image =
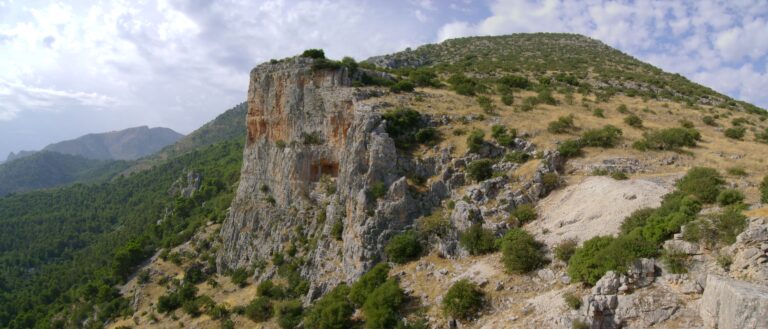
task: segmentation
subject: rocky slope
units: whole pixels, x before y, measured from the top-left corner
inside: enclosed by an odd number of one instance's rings
[[[506,37],[462,39],[368,60],[391,69],[387,71],[358,68],[305,57],[295,57],[263,64],[252,70],[248,92],[244,157],[238,190],[222,226],[212,222],[187,244],[169,251],[187,255],[174,266],[156,256],[147,266],[149,278],[144,284],[134,277],[122,290],[135,301],[135,315],[111,326],[172,327],[182,323],[204,328],[229,323],[237,326],[286,327],[280,310],[262,319],[248,310],[260,298],[276,298],[268,304],[278,308],[297,298],[312,311],[320,299],[342,283],[352,284],[379,262],[392,264],[388,274],[402,288],[406,301],[395,310],[398,323],[416,326],[417,320],[432,328],[737,328],[759,328],[767,326],[759,311],[765,308],[768,271],[768,211],[761,202],[760,180],[767,174],[763,157],[768,147],[761,139],[767,116],[748,104],[738,102],[682,78],[663,73],[664,87],[643,78],[659,70],[587,38],[567,35],[518,35]],[[592,281],[575,277],[570,262],[557,254],[568,241],[578,250],[599,235],[625,242],[615,259],[652,245],[652,252],[603,272]],[[181,289],[191,268],[214,250],[216,271],[208,282],[193,284],[214,305],[231,311],[223,319],[219,313],[160,312],[155,299]],[[526,271],[510,271],[505,259],[516,251],[496,242],[479,251],[465,241],[469,231],[477,229],[497,241],[520,227],[538,241],[536,248],[546,259]],[[742,201],[700,200],[698,196],[671,202],[682,178],[693,167],[713,167],[721,173],[715,192],[731,188],[743,194]],[[482,308],[462,318],[451,316],[443,306],[450,287],[465,279],[482,291]],[[654,150],[632,147],[655,132],[682,127],[697,131],[694,145]],[[405,147],[397,129],[404,119],[391,114],[407,107],[418,112],[417,126],[440,137]],[[408,92],[362,83],[374,75],[382,79],[417,80],[418,72],[407,70],[411,66],[434,68],[434,80]],[[396,260],[386,247],[402,232],[417,232],[423,249],[416,259]],[[536,87],[504,88],[495,81],[503,74],[525,74]],[[541,73],[534,58],[564,59],[551,67],[577,75],[577,81],[555,73]],[[347,324],[372,327],[370,309],[356,305]],[[472,95],[455,87],[463,80],[452,75],[457,72],[474,77]],[[619,130],[607,144],[584,142],[588,136],[612,131]],[[264,282],[283,287],[283,297],[268,297]],[[742,138],[724,137],[726,127],[746,127]],[[587,144],[576,154],[561,153],[574,140]],[[656,209],[655,217],[636,218],[645,208]],[[488,165],[482,178],[475,171],[481,162]],[[571,121],[565,129],[551,129],[552,124]],[[645,231],[631,231],[626,217]],[[642,121],[640,125],[626,119],[633,114]],[[234,273],[246,273],[238,285]],[[480,132],[480,142],[470,142]],[[510,128],[503,135],[497,127]]]

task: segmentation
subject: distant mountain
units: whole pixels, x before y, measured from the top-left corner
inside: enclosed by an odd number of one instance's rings
[[[142,126],[113,132],[90,134],[74,139],[45,146],[44,150],[73,155],[79,155],[89,159],[102,160],[134,160],[158,151],[164,147],[179,140],[184,136],[168,128],[150,128],[146,126]]]
[[[245,119],[247,112],[247,103],[243,102],[226,111],[218,116],[213,120],[205,124],[196,130],[180,139],[175,143],[167,146],[158,152],[141,160],[129,169],[128,172],[132,172],[147,169],[154,165],[159,163],[164,160],[182,155],[201,148],[201,147],[235,139],[244,140],[246,132]]]
[[[76,182],[92,182],[108,179],[122,171],[129,164],[125,161],[95,160],[76,155],[71,155],[48,151],[42,151],[4,163],[0,167],[0,196],[10,193],[21,192],[64,185]]]
[[[7,157],[5,161],[5,162],[9,162],[17,159],[31,155],[37,152],[38,151],[30,151],[22,150],[17,153],[11,152]]]

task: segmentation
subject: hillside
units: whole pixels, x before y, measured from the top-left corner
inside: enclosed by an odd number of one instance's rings
[[[87,183],[110,179],[129,165],[126,161],[111,161],[87,159],[81,156],[71,155],[48,151],[42,151],[0,164],[0,196],[7,194],[60,186],[76,182]]]
[[[0,327],[217,328],[718,328],[768,327],[763,311],[768,307],[768,172],[768,112],[639,61],[588,37],[566,34],[518,34],[509,36],[462,38],[357,62],[349,58],[334,62],[312,48],[301,55],[260,64],[251,71],[247,100],[155,156],[147,158],[112,182],[0,197],[0,257]]]
[[[88,159],[103,160],[134,160],[156,152],[166,146],[172,144],[184,136],[170,129],[160,127],[152,128],[142,126],[111,132],[85,135],[78,138],[48,145],[42,150],[74,155],[79,155]]]

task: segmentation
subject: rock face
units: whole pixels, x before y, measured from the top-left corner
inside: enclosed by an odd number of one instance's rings
[[[385,123],[373,108],[362,103],[367,94],[350,87],[355,76],[346,69],[312,69],[312,59],[294,58],[275,63],[262,64],[252,71],[248,95],[247,138],[239,187],[228,217],[222,226],[221,235],[223,247],[218,256],[219,269],[246,267],[258,261],[267,261],[271,255],[296,242],[298,237],[316,239],[316,247],[306,251],[302,274],[311,281],[310,300],[339,282],[354,280],[382,257],[382,249],[390,237],[410,226],[416,217],[435,206],[448,193],[445,184],[440,180],[426,184],[426,191],[411,193],[405,177],[406,172],[419,173],[422,178],[436,175],[445,163],[440,158],[414,159],[399,154],[392,140],[385,131]],[[372,186],[380,184],[386,187],[386,195],[377,199],[369,192]],[[330,236],[333,226],[344,226],[340,241]]]
[[[725,329],[734,328],[768,328],[768,318],[766,314],[768,307],[768,287],[725,278],[709,274],[701,303],[700,313],[705,327]]]

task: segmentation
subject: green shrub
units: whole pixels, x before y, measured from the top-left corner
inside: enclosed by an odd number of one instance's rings
[[[731,167],[727,169],[727,172],[728,174],[733,176],[744,177],[748,175],[746,171],[743,167]]]
[[[580,143],[583,146],[610,148],[615,146],[622,135],[622,131],[614,126],[610,125],[607,125],[599,129],[593,129],[585,131],[581,136]]]
[[[605,118],[604,111],[603,109],[599,108],[595,108],[592,113],[593,115],[594,116],[600,118]]]
[[[386,120],[386,131],[390,137],[394,139],[396,146],[400,149],[408,149],[416,144],[415,135],[421,126],[422,122],[420,113],[410,108],[401,107],[394,110],[389,111],[382,114],[382,119]]]
[[[301,55],[301,57],[304,57],[316,59],[325,59],[325,55],[323,49],[306,49]]]
[[[390,268],[386,263],[382,262],[373,267],[373,268],[361,276],[358,281],[353,284],[349,290],[348,296],[350,301],[356,306],[358,307],[362,306],[370,294],[377,288],[387,281]]]
[[[629,177],[624,172],[620,171],[616,171],[612,173],[611,173],[610,177],[616,180],[627,180]]]
[[[451,84],[451,87],[457,94],[467,96],[474,96],[477,92],[481,91],[482,88],[477,80],[472,78],[467,77],[462,74],[455,74],[449,78],[447,82]]]
[[[524,273],[532,271],[546,264],[543,251],[541,249],[541,244],[537,241],[527,232],[518,228],[513,228],[505,234],[501,241],[502,261],[506,270],[511,273]]]
[[[388,243],[385,248],[385,253],[390,261],[401,264],[416,259],[421,255],[422,247],[417,235],[412,231],[407,231],[393,237]]]
[[[322,139],[320,136],[319,132],[312,132],[310,133],[302,133],[302,141],[304,145],[318,145],[322,144]]]
[[[493,168],[492,170],[493,162],[488,159],[478,159],[468,164],[466,168],[467,175],[469,178],[479,182],[488,179],[492,177],[493,173]]]
[[[342,241],[343,239],[343,231],[344,227],[342,219],[337,219],[334,223],[331,229],[331,237],[338,241]]]
[[[761,202],[766,203],[768,203],[768,175],[766,175],[763,179],[761,183],[759,188],[760,194],[760,198]]]
[[[530,155],[527,153],[520,151],[513,151],[506,154],[504,158],[506,162],[507,161],[515,163],[522,164],[526,162],[530,159]]]
[[[550,191],[555,189],[559,187],[560,183],[560,180],[558,174],[554,173],[544,173],[541,178],[542,184],[544,188],[546,191]]]
[[[570,259],[573,255],[577,247],[577,242],[573,239],[565,239],[557,245],[554,249],[554,254],[555,258],[564,262],[568,263]]]
[[[401,80],[390,86],[390,91],[394,93],[407,92],[413,92],[415,89],[415,84],[408,80]]]
[[[475,223],[466,230],[461,233],[459,239],[461,246],[468,250],[471,255],[480,255],[495,251],[496,249],[495,241],[496,239],[492,231],[484,228],[479,223]]]
[[[498,81],[499,84],[510,88],[527,89],[531,87],[531,84],[528,78],[526,77],[515,75],[510,75],[500,78]]]
[[[709,116],[705,116],[702,118],[702,122],[710,126],[717,126],[717,122],[716,121],[713,117]]]
[[[423,67],[411,71],[408,76],[410,80],[414,82],[417,86],[424,87],[439,87],[440,83],[437,78],[438,78],[436,72],[430,68]]]
[[[267,280],[258,284],[257,289],[257,294],[268,299],[283,299],[286,295],[285,289],[281,286],[274,284],[272,280]]]
[[[767,128],[761,132],[757,131],[756,130],[755,135],[756,141],[764,143],[768,143],[768,128]]]
[[[737,206],[731,206],[726,208],[723,212],[717,215],[713,220],[714,227],[717,233],[719,241],[727,245],[733,244],[736,240],[736,237],[746,228],[747,224],[746,217],[741,212],[741,208]]]
[[[484,293],[477,285],[465,279],[462,279],[453,284],[448,290],[444,296],[442,302],[442,307],[444,312],[451,317],[456,319],[467,320],[473,317],[483,308],[485,301]]]
[[[509,106],[511,106],[514,102],[514,98],[510,91],[509,93],[506,93],[501,96],[501,101],[504,105]]]
[[[683,253],[669,252],[665,252],[661,258],[662,261],[666,266],[670,273],[676,274],[680,274],[687,273],[687,259],[688,255]]]
[[[722,206],[726,206],[736,204],[743,202],[744,198],[745,198],[744,194],[740,191],[735,189],[726,189],[721,191],[718,195],[716,199],[717,203]]]
[[[636,235],[631,234],[621,236],[616,238],[608,236],[599,236],[586,241],[581,247],[577,248],[570,260],[568,268],[568,273],[575,281],[584,282],[590,285],[594,285],[607,271],[612,270],[622,272],[626,271],[626,267],[638,258],[655,256],[658,250],[657,246],[644,240]]]
[[[481,108],[483,109],[484,113],[491,115],[495,113],[495,107],[492,101],[489,97],[485,96],[478,96],[476,99]]]
[[[516,221],[517,223],[521,225],[534,220],[538,217],[534,206],[530,204],[523,204],[518,206],[511,212],[510,217]]]
[[[620,229],[622,234],[628,234],[636,228],[639,228],[644,226],[650,216],[654,214],[656,210],[652,208],[642,208],[634,211],[627,217],[623,221]]]
[[[272,303],[270,299],[265,297],[259,297],[252,300],[246,307],[244,313],[246,317],[253,321],[257,323],[267,321],[271,318],[273,314],[273,310]]]
[[[350,291],[349,287],[342,283],[327,294],[313,303],[312,307],[308,310],[304,317],[304,327],[310,329],[344,329],[353,327],[351,316],[353,315],[355,308],[347,297]]]
[[[439,132],[435,128],[431,127],[427,127],[425,128],[421,128],[416,132],[414,136],[417,143],[430,145],[434,143],[439,140]]]
[[[641,128],[643,127],[643,123],[642,119],[638,116],[634,114],[632,114],[624,118],[624,122],[628,125],[635,128]]]
[[[549,123],[547,128],[548,132],[555,134],[565,133],[575,128],[574,123],[574,115],[569,115],[567,116],[561,116],[556,120]]]
[[[558,146],[558,151],[560,155],[566,158],[572,158],[578,156],[582,154],[582,143],[578,140],[569,140],[562,143]]]
[[[703,203],[712,203],[716,201],[722,187],[725,182],[722,177],[715,169],[702,167],[694,167],[689,170],[685,176],[676,183],[676,189],[685,195],[692,195],[696,197]]]
[[[362,307],[363,314],[365,315],[365,327],[369,329],[381,329],[394,328],[400,318],[399,313],[399,308],[405,300],[405,294],[394,279],[389,279],[383,284],[376,288],[368,297]]]
[[[749,124],[749,121],[745,118],[741,117],[739,118],[733,118],[731,122],[733,126],[741,126],[745,124]]]
[[[472,130],[467,138],[467,146],[470,152],[477,153],[480,149],[484,143],[484,139],[483,139],[485,135],[483,131],[478,129]]]
[[[522,105],[520,106],[520,110],[524,112],[527,112],[533,110],[535,106],[539,103],[537,98],[534,96],[529,96],[524,99]]]
[[[724,131],[724,135],[729,138],[739,140],[741,140],[744,136],[746,132],[746,129],[742,127],[731,127],[733,128],[728,128]]]
[[[426,237],[430,237],[434,236],[439,237],[443,237],[450,231],[452,226],[449,220],[444,216],[442,211],[436,210],[429,215],[423,217],[418,221],[417,226],[420,235]],[[455,202],[451,199],[447,204],[447,209],[453,209],[455,206]]]
[[[637,141],[633,146],[639,150],[677,150],[683,147],[694,147],[697,145],[697,141],[701,138],[700,134],[697,130],[679,127],[664,129],[645,133],[643,140]]]
[[[492,131],[491,135],[500,145],[505,146],[514,146],[514,140],[516,136],[517,132],[515,129],[511,129],[511,130],[504,126],[498,125],[492,125]]]
[[[537,103],[540,103],[552,105],[557,105],[558,103],[556,99],[553,96],[550,90],[548,89],[543,89],[538,92],[538,93],[536,97],[537,101]]]
[[[382,181],[378,181],[373,183],[369,189],[369,192],[370,196],[374,199],[379,199],[385,196],[386,196],[387,191],[387,187]]]
[[[301,322],[303,314],[303,308],[302,304],[300,300],[288,300],[286,301],[282,301],[275,305],[275,314],[277,318],[277,322],[280,327],[284,329],[292,329],[297,327]]]
[[[629,111],[626,105],[624,104],[622,104],[618,106],[617,109],[618,112],[624,114],[629,113]]]
[[[694,123],[690,121],[685,119],[682,119],[678,121],[680,122],[681,127],[688,129],[693,129],[694,127]]]
[[[577,310],[581,307],[582,303],[581,299],[576,296],[572,293],[564,293],[563,298],[566,304],[572,309]]]
[[[249,275],[248,271],[244,268],[238,268],[233,271],[232,271],[230,276],[232,283],[241,287],[246,285],[246,282],[249,276]]]

